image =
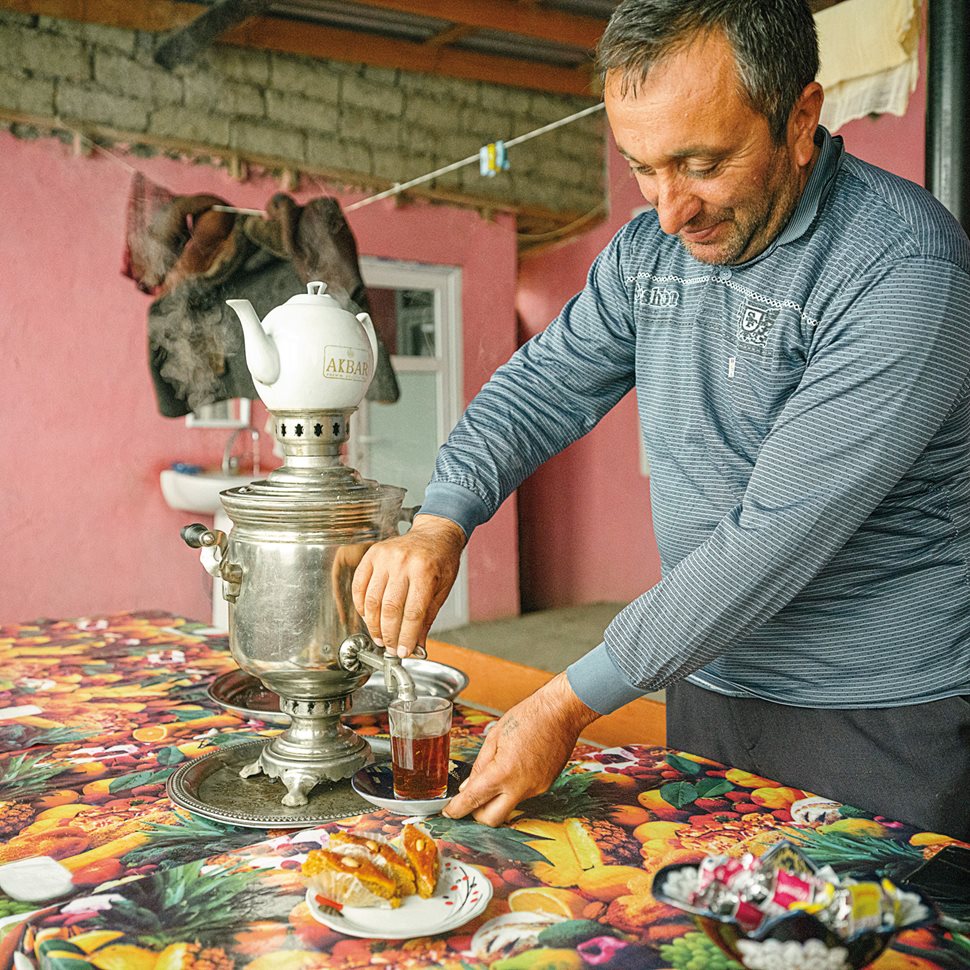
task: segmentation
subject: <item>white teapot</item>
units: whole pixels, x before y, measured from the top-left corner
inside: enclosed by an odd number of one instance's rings
[[[272,309],[261,322],[248,299],[226,300],[239,319],[244,333],[246,360],[259,396],[270,411],[325,410],[346,410],[356,407],[364,397],[373,378],[378,355],[377,339],[370,316],[363,312],[355,316],[325,292],[326,283],[315,281],[307,283],[307,293],[293,296],[285,303]]]

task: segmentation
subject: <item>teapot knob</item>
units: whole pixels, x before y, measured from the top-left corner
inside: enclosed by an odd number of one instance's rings
[[[312,281],[307,283],[307,291],[309,295],[324,295],[327,287],[327,283],[320,281]]]

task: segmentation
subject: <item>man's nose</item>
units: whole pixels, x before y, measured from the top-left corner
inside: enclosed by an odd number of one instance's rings
[[[701,211],[702,203],[680,179],[658,180],[656,188],[656,200],[651,200],[657,210],[660,227],[667,235],[675,235]]]

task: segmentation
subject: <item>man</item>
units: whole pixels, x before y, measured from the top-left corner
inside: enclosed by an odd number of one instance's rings
[[[668,744],[953,836],[970,836],[970,387],[970,244],[956,223],[926,191],[851,157],[818,123],[822,100],[814,22],[804,0],[623,0],[612,18],[598,50],[607,112],[614,137],[653,210],[625,225],[593,264],[585,287],[544,332],[522,347],[477,396],[441,451],[425,503],[409,534],[372,548],[355,576],[355,602],[374,637],[404,656],[421,640],[450,588],[466,538],[536,466],[585,433],[634,386],[652,472],[651,493],[663,578],[616,617],[601,645],[499,720],[447,814],[499,825],[519,802],[551,785],[585,725],[644,692],[666,687]]]

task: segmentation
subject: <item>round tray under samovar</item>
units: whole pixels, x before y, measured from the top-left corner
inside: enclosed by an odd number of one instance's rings
[[[167,780],[167,793],[175,804],[194,813],[219,822],[251,828],[306,828],[370,811],[373,807],[353,791],[349,779],[330,785],[318,785],[310,791],[305,806],[289,807],[282,804],[280,782],[263,774],[242,778],[239,772],[259,758],[265,744],[264,738],[254,741],[229,743],[208,754],[181,765]]]

